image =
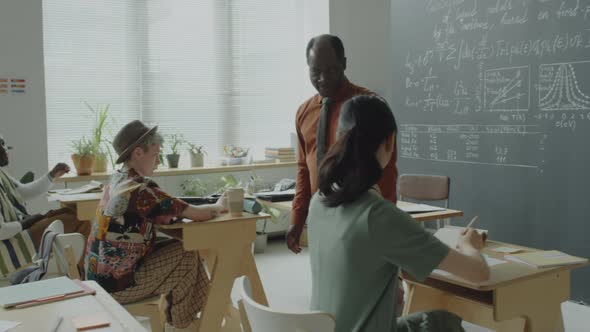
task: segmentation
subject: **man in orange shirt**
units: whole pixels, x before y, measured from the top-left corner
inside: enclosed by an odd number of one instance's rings
[[[342,42],[338,37],[331,35],[321,35],[310,39],[306,49],[306,54],[310,78],[312,84],[319,93],[305,101],[299,108],[296,117],[296,128],[298,139],[298,159],[296,183],[296,192],[292,207],[291,224],[287,232],[287,244],[290,250],[297,254],[301,251],[299,240],[304,227],[308,212],[309,203],[312,195],[317,191],[318,166],[329,147],[335,143],[338,120],[341,105],[347,100],[354,96],[364,94],[375,95],[369,90],[362,87],[356,86],[349,82],[344,73],[346,66],[346,59]],[[397,160],[397,149],[395,148],[390,162],[383,171],[383,176],[379,183],[382,196],[391,201],[396,202]]]

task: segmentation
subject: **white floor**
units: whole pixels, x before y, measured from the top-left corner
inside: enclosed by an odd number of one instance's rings
[[[258,269],[271,307],[281,310],[290,311],[305,311],[309,308],[311,289],[311,280],[308,254],[306,250],[297,255],[291,253],[281,239],[270,240],[266,251],[262,254],[256,254],[255,258]],[[565,326],[565,331],[590,331],[590,308],[585,306],[566,301],[562,306]],[[469,332],[491,331],[465,322],[465,329]],[[234,301],[239,298],[236,286],[232,294]]]

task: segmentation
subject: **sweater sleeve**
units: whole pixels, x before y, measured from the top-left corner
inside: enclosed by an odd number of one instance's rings
[[[17,221],[7,222],[5,223],[1,216],[0,219],[0,240],[4,240],[12,238],[12,237],[21,232],[22,232],[22,228],[21,223]]]
[[[28,200],[36,197],[48,191],[53,185],[53,183],[50,178],[49,173],[48,173],[36,180],[30,183],[24,184],[11,177],[11,179],[15,184],[19,193],[20,193],[24,200]]]

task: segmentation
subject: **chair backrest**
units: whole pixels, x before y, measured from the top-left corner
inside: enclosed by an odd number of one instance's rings
[[[60,273],[68,275],[71,278],[79,279],[80,277],[77,267],[77,263],[81,258],[85,250],[86,241],[83,235],[79,233],[69,233],[67,234],[61,234],[56,237],[53,246],[53,256],[52,258],[55,262]]]
[[[252,299],[251,288],[250,283],[247,277],[243,277],[241,284],[241,299],[239,302],[241,313],[244,331],[269,332],[283,331],[286,332],[333,332],[335,328],[335,319],[331,314],[323,312],[317,311],[297,313],[290,313],[277,311],[258,303]]]
[[[402,174],[399,178],[399,191],[400,199],[408,198],[412,199],[430,201],[440,201],[449,199],[450,185],[450,178],[446,176],[427,175],[417,174]]]

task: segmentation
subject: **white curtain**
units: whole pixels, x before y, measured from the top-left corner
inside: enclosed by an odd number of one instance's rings
[[[113,135],[123,125],[133,119],[140,119],[149,124],[158,125],[162,134],[181,134],[192,143],[205,146],[210,164],[218,162],[224,144],[233,144],[248,148],[255,159],[263,159],[265,146],[290,146],[289,133],[294,131],[295,113],[299,104],[313,92],[308,81],[304,47],[312,35],[327,32],[308,28],[310,19],[318,20],[310,0],[99,0],[43,0],[43,6],[47,123],[50,167],[58,161],[70,161],[71,141],[91,134],[95,119],[84,103],[96,107],[110,105],[109,111],[115,122],[111,126]],[[181,166],[189,164],[185,145],[182,149]],[[167,141],[164,152],[168,152],[170,145]],[[321,20],[328,21],[327,14]]]

